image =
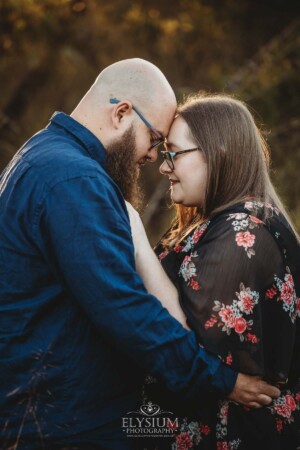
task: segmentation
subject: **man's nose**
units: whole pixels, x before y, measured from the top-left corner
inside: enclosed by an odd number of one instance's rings
[[[152,149],[148,151],[147,156],[147,160],[150,162],[155,162],[157,159],[158,153],[158,149],[156,147],[152,148]]]

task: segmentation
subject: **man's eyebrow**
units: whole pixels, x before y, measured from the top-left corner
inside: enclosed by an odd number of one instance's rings
[[[166,138],[163,133],[159,130],[155,128],[151,128],[152,131],[160,135],[160,137],[161,137],[165,139],[166,139]]]

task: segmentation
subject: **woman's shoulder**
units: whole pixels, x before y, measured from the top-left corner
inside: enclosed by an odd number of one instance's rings
[[[234,231],[245,231],[245,228],[254,229],[265,229],[272,234],[276,239],[276,232],[279,233],[279,230],[284,230],[292,235],[296,239],[287,221],[279,208],[268,202],[264,202],[250,199],[235,204],[212,215],[210,219],[210,227],[215,229],[224,227],[233,226]]]
[[[203,239],[207,242],[215,239],[228,237],[234,235],[235,235],[237,242],[245,241],[251,245],[252,240],[255,239],[254,234],[261,233],[265,233],[266,224],[265,217],[265,206],[261,202],[247,201],[243,202],[239,202],[213,214],[207,222],[206,233]],[[273,210],[272,214],[277,214],[278,210]]]
[[[160,242],[155,249],[156,253],[159,257],[159,259],[163,259],[171,253],[189,253],[200,246],[204,244],[206,245],[219,239],[226,239],[236,234],[236,239],[244,245],[248,244],[249,249],[252,246],[250,241],[255,238],[251,232],[254,228],[258,228],[264,225],[263,221],[260,217],[259,210],[259,205],[255,205],[249,202],[241,202],[233,205],[214,214],[206,220],[195,225],[193,229],[179,242],[166,248],[163,243],[170,230],[163,236]]]
[[[249,259],[259,251],[260,256],[264,261],[269,255],[270,259],[275,254],[281,254],[282,262],[285,267],[288,266],[295,277],[299,279],[299,290],[300,288],[300,244],[298,239],[285,216],[278,207],[270,203],[254,200],[246,200],[228,208],[215,215],[211,220],[211,227],[207,234],[206,239],[213,239],[221,238],[223,232],[224,238],[234,235],[234,239],[236,246],[244,248]]]
[[[215,223],[220,221],[241,220],[249,218],[258,224],[262,225],[266,224],[266,219],[273,218],[279,220],[283,217],[279,209],[269,203],[255,200],[245,200],[245,201],[236,203],[225,208],[213,214],[210,219],[211,223]]]
[[[298,251],[299,254],[299,243],[297,240],[284,216],[278,208],[270,203],[251,199],[246,200],[229,206],[229,207],[215,213],[205,221],[195,226],[180,242],[173,246],[166,248],[161,243],[156,247],[156,252],[160,259],[164,259],[166,255],[173,253],[187,254],[195,250],[201,246],[219,242],[222,243],[230,241],[231,245],[242,247],[246,252],[249,259],[255,254],[255,248],[258,244],[262,247],[274,251],[279,250],[285,259],[288,252],[289,255]]]

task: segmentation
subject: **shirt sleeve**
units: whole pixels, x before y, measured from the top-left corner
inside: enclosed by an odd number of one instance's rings
[[[238,213],[219,217],[209,226],[202,238],[198,240],[197,229],[190,239],[191,250],[184,255],[184,245],[180,246],[181,253],[176,273],[168,267],[167,257],[164,263],[180,292],[180,300],[191,327],[196,332],[199,342],[237,371],[255,375],[261,375],[271,381],[286,381],[291,363],[295,339],[296,296],[293,279],[288,267],[286,267],[279,246],[262,221],[248,214]]]
[[[68,295],[76,301],[103,335],[120,350],[150,373],[163,379],[170,390],[183,392],[186,396],[197,397],[208,389],[220,396],[226,395],[233,389],[237,376],[236,372],[222,364],[219,359],[199,347],[195,334],[187,331],[172,317],[156,298],[147,293],[141,279],[135,271],[134,252],[129,221],[124,201],[118,193],[118,189],[111,184],[101,174],[96,176],[82,176],[57,183],[49,192],[43,202],[39,214],[36,231],[40,240],[40,245],[51,269]]]

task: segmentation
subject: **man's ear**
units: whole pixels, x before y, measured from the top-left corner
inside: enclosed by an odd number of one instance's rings
[[[124,119],[126,119],[132,111],[132,106],[131,102],[127,101],[122,101],[115,106],[112,111],[112,115],[111,115],[113,127],[117,129],[121,127],[124,123]]]

